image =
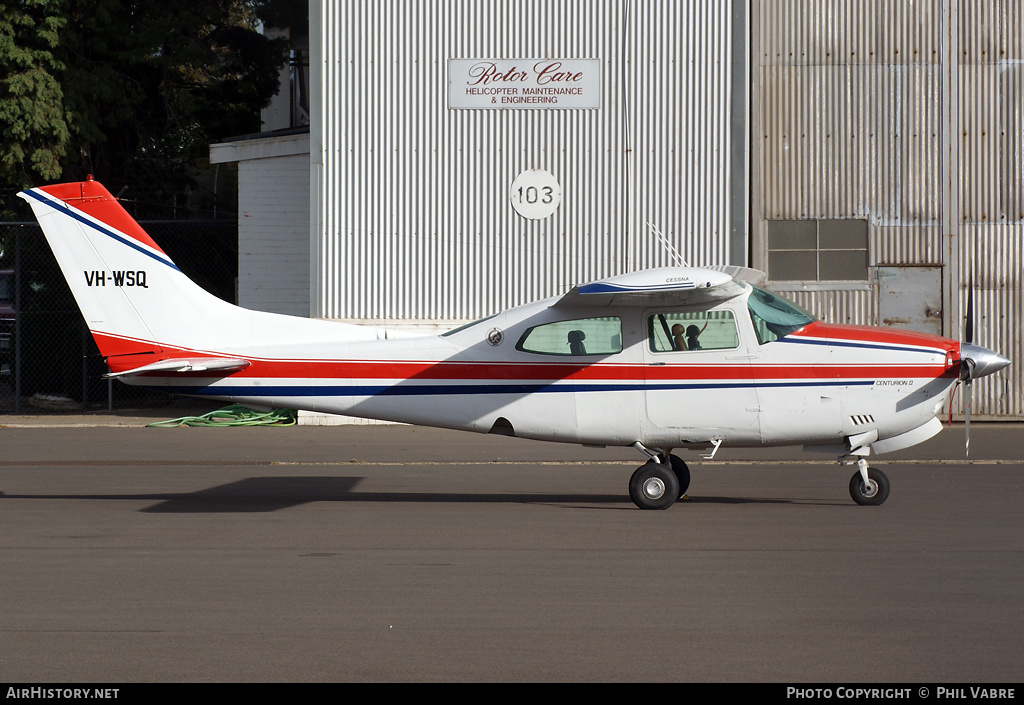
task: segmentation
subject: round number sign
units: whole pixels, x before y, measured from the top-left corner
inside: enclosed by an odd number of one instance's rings
[[[541,169],[529,169],[519,174],[514,181],[510,190],[510,202],[518,214],[527,219],[543,219],[553,214],[560,204],[561,198],[561,189],[559,183],[551,173]]]

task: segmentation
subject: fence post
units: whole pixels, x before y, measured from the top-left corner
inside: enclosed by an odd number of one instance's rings
[[[88,410],[88,340],[89,334],[87,326],[83,319],[82,328],[82,406],[83,410]]]
[[[15,325],[14,329],[15,347],[15,384],[14,388],[15,394],[15,414],[21,414],[21,393],[22,357],[21,353],[22,345],[21,325],[22,321],[21,288],[22,269],[21,256],[21,237],[23,228],[19,227],[15,231]]]

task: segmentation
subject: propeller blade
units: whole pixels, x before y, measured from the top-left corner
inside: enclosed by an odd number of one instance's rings
[[[970,422],[972,398],[972,380],[969,378],[966,384],[965,395],[966,399],[965,416],[965,457],[969,457],[970,431]]]
[[[974,338],[974,296],[973,271],[969,282],[965,326],[965,342],[972,345]]]
[[[973,385],[976,363],[972,358],[964,357],[961,362],[960,378],[965,384],[964,394],[965,412],[965,457],[969,457],[970,427],[970,421],[972,401]]]

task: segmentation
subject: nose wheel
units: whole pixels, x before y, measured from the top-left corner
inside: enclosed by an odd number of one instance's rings
[[[881,471],[875,468],[868,468],[866,466],[854,474],[850,482],[850,495],[857,504],[867,506],[875,506],[883,504],[889,495],[890,485],[887,476]]]

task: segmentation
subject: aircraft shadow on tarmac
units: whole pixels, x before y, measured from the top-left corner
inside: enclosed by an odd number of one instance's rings
[[[16,495],[0,493],[0,499],[44,499],[157,501],[155,505],[138,510],[145,513],[197,513],[270,512],[314,502],[506,503],[513,504],[599,504],[618,509],[635,510],[629,498],[619,494],[555,493],[477,493],[409,492],[354,492],[362,477],[291,477],[250,478],[190,493],[54,495]],[[849,502],[836,500],[698,496],[688,499],[689,504],[782,504],[845,505]]]

